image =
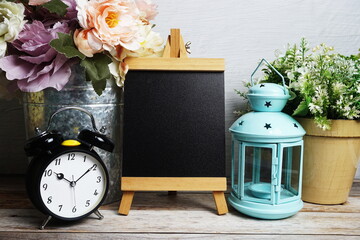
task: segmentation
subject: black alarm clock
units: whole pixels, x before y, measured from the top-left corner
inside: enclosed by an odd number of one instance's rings
[[[94,146],[103,149],[107,151],[112,152],[114,148],[112,141],[96,128],[94,119],[92,114],[83,108],[75,107],[66,107],[60,109],[53,114],[50,118],[47,130],[28,140],[25,145],[25,151],[27,155],[33,157],[28,167],[26,181],[26,187],[29,198],[35,207],[47,216],[40,228],[44,229],[49,220],[53,218],[66,221],[73,221],[81,219],[93,213],[97,215],[99,219],[103,218],[98,209],[105,198],[108,190],[109,182],[109,177],[107,169],[101,158],[93,149]],[[93,130],[85,129],[80,132],[76,139],[65,139],[60,132],[48,130],[52,119],[56,114],[66,110],[79,110],[89,115],[92,121]]]

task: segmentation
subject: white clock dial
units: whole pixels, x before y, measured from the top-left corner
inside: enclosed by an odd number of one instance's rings
[[[82,216],[92,211],[98,206],[105,194],[107,181],[105,171],[99,161],[91,155],[80,151],[75,151],[63,154],[56,158],[47,166],[42,175],[40,182],[40,196],[45,206],[54,214],[61,217],[70,219]]]

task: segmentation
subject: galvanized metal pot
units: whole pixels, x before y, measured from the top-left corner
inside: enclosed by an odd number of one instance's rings
[[[117,86],[114,81],[108,81],[106,88],[100,97],[96,94],[91,84],[85,80],[85,74],[83,70],[79,65],[75,65],[72,70],[72,74],[67,85],[60,91],[51,88],[35,93],[23,93],[23,99],[24,113],[27,139],[36,135],[35,128],[39,128],[43,130],[47,129],[50,116],[60,108],[70,106],[77,106],[85,109],[92,113],[98,128],[105,127],[106,129],[105,134],[115,143],[115,148],[112,153],[99,149],[95,149],[103,160],[108,170],[110,179],[109,191],[104,203],[111,203],[120,199],[120,182],[122,158],[123,108],[123,90]],[[65,111],[58,114],[53,118],[49,129],[59,131],[66,138],[76,138],[79,132],[83,129],[92,129],[92,124],[89,116],[80,111]]]

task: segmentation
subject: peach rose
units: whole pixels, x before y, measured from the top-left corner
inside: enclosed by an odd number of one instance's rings
[[[89,57],[93,57],[94,54],[103,51],[102,43],[95,36],[93,32],[93,30],[81,30],[77,29],[74,33],[74,42],[80,52],[84,54],[85,56]]]
[[[155,4],[150,0],[136,0],[136,4],[141,13],[141,17],[147,20],[147,21],[152,20],[155,18],[158,13],[157,8],[158,6]]]
[[[111,51],[115,46],[120,45],[129,50],[137,50],[140,46],[140,42],[142,42],[141,36],[139,33],[139,26],[141,25],[140,14],[134,2],[130,0],[92,0],[88,1],[78,0],[78,18],[81,26],[85,29],[92,29],[94,34],[103,44],[103,48],[108,51]]]

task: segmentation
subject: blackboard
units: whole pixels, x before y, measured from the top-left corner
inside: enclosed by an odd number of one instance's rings
[[[140,71],[132,70],[127,73],[124,90],[124,129],[123,176],[128,177],[225,177],[225,134],[224,111],[224,72],[182,71]]]

